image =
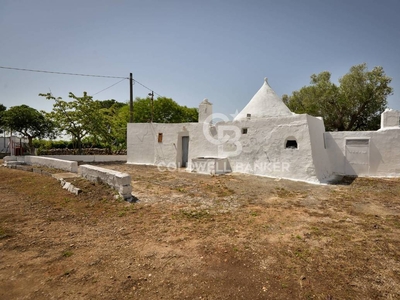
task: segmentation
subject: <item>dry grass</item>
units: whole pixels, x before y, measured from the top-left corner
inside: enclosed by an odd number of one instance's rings
[[[74,299],[200,299],[400,299],[400,179],[357,179],[348,185],[322,186],[242,175],[235,175],[211,177],[180,172],[162,173],[151,167],[108,164],[102,166],[130,173],[132,177],[134,194],[141,201],[131,204],[116,200],[114,191],[105,186],[80,180],[73,183],[84,191],[77,197],[63,190],[54,179],[27,172],[0,168],[0,299],[38,299],[51,298]]]

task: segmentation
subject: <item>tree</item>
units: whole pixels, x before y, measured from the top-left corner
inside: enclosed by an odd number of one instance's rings
[[[114,99],[110,99],[108,100],[96,100],[96,102],[98,102],[100,104],[101,108],[113,108],[111,107],[118,109],[128,104],[120,102],[119,102]]]
[[[2,116],[3,116],[4,111],[6,111],[7,107],[2,104],[0,104],[0,133],[3,133],[4,129],[4,125]]]
[[[198,120],[198,112],[196,108],[189,108],[185,106],[181,106],[170,98],[162,97],[156,98],[153,103],[153,122],[158,123],[174,123],[197,122]],[[151,100],[147,98],[136,98],[133,105],[134,122],[138,123],[149,122],[151,119],[152,111],[152,107]]]
[[[391,78],[386,75],[382,67],[378,66],[368,71],[366,63],[351,67],[349,72],[339,79],[339,87],[330,81],[331,74],[326,71],[317,75],[313,74],[311,77],[311,86],[307,86],[302,88],[298,91],[293,92],[291,96],[283,95],[283,100],[288,107],[295,113],[307,113],[314,116],[323,116],[326,129],[332,131],[336,130],[341,131],[372,130],[379,130],[380,116],[387,106],[387,97],[392,94],[393,90],[390,86]]]
[[[53,109],[48,115],[48,116],[57,126],[61,131],[64,131],[72,136],[73,140],[77,143],[79,155],[82,153],[82,139],[89,134],[94,127],[98,124],[96,113],[99,109],[99,104],[94,102],[91,96],[88,96],[86,92],[84,92],[82,97],[78,97],[70,92],[69,97],[71,101],[65,101],[60,97],[54,97],[51,93],[43,94],[38,94],[49,100],[54,100]]]
[[[87,139],[96,144],[101,144],[107,148],[110,153],[112,145],[116,144],[117,139],[115,135],[116,130],[114,129],[119,108],[127,105],[113,100],[102,101],[94,100],[85,91],[82,97],[78,97],[70,91],[69,95],[70,101],[65,101],[60,97],[56,98],[51,93],[43,94],[38,94],[54,101],[52,112],[47,115],[57,124],[61,131],[64,131],[72,136],[73,140],[77,142],[78,153],[82,154],[82,140]],[[126,139],[126,134],[124,134],[124,142]],[[124,132],[126,133],[126,122]]]
[[[28,138],[31,153],[34,153],[34,149],[32,141],[35,138],[55,138],[56,133],[54,123],[50,120],[42,113],[33,108],[26,105],[21,105],[12,107],[8,110],[2,113],[2,121],[5,127],[11,131],[15,131]]]

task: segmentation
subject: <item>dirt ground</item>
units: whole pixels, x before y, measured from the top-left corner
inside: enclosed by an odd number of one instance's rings
[[[62,189],[58,181],[50,177],[28,172],[0,167],[0,299],[325,299],[400,299],[400,179],[357,179],[341,185],[312,185],[304,183],[235,174],[214,177],[183,172],[160,172],[154,167],[119,164],[108,164],[102,166],[131,174],[133,191],[139,202],[131,204],[115,198],[115,192],[104,185],[79,179],[72,183],[83,190],[77,197]]]

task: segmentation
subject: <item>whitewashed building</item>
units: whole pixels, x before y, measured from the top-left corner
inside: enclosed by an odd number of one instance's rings
[[[322,118],[308,115],[292,113],[272,89],[265,78],[263,85],[241,112],[231,121],[223,114],[213,114],[211,103],[206,99],[199,104],[199,123],[162,124],[156,123],[128,123],[127,150],[127,162],[133,164],[142,164],[157,165],[161,169],[185,168],[189,171],[204,173],[217,173],[235,172],[319,183],[327,183],[343,175],[374,176],[400,176],[400,128],[399,124],[400,112],[388,110],[382,114],[381,130],[376,131],[354,132],[326,132]],[[216,119],[222,120],[214,125],[212,121]]]

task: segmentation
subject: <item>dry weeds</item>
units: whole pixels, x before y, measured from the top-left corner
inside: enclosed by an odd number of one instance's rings
[[[134,193],[140,202],[132,204],[114,199],[115,192],[100,184],[93,184],[81,179],[73,183],[84,191],[77,197],[62,189],[57,181],[49,177],[23,171],[0,168],[0,299],[344,299],[400,299],[400,179],[357,179],[347,185],[323,186],[243,175],[230,175],[213,177],[182,172],[160,172],[154,167],[109,164],[102,166],[131,173]]]

